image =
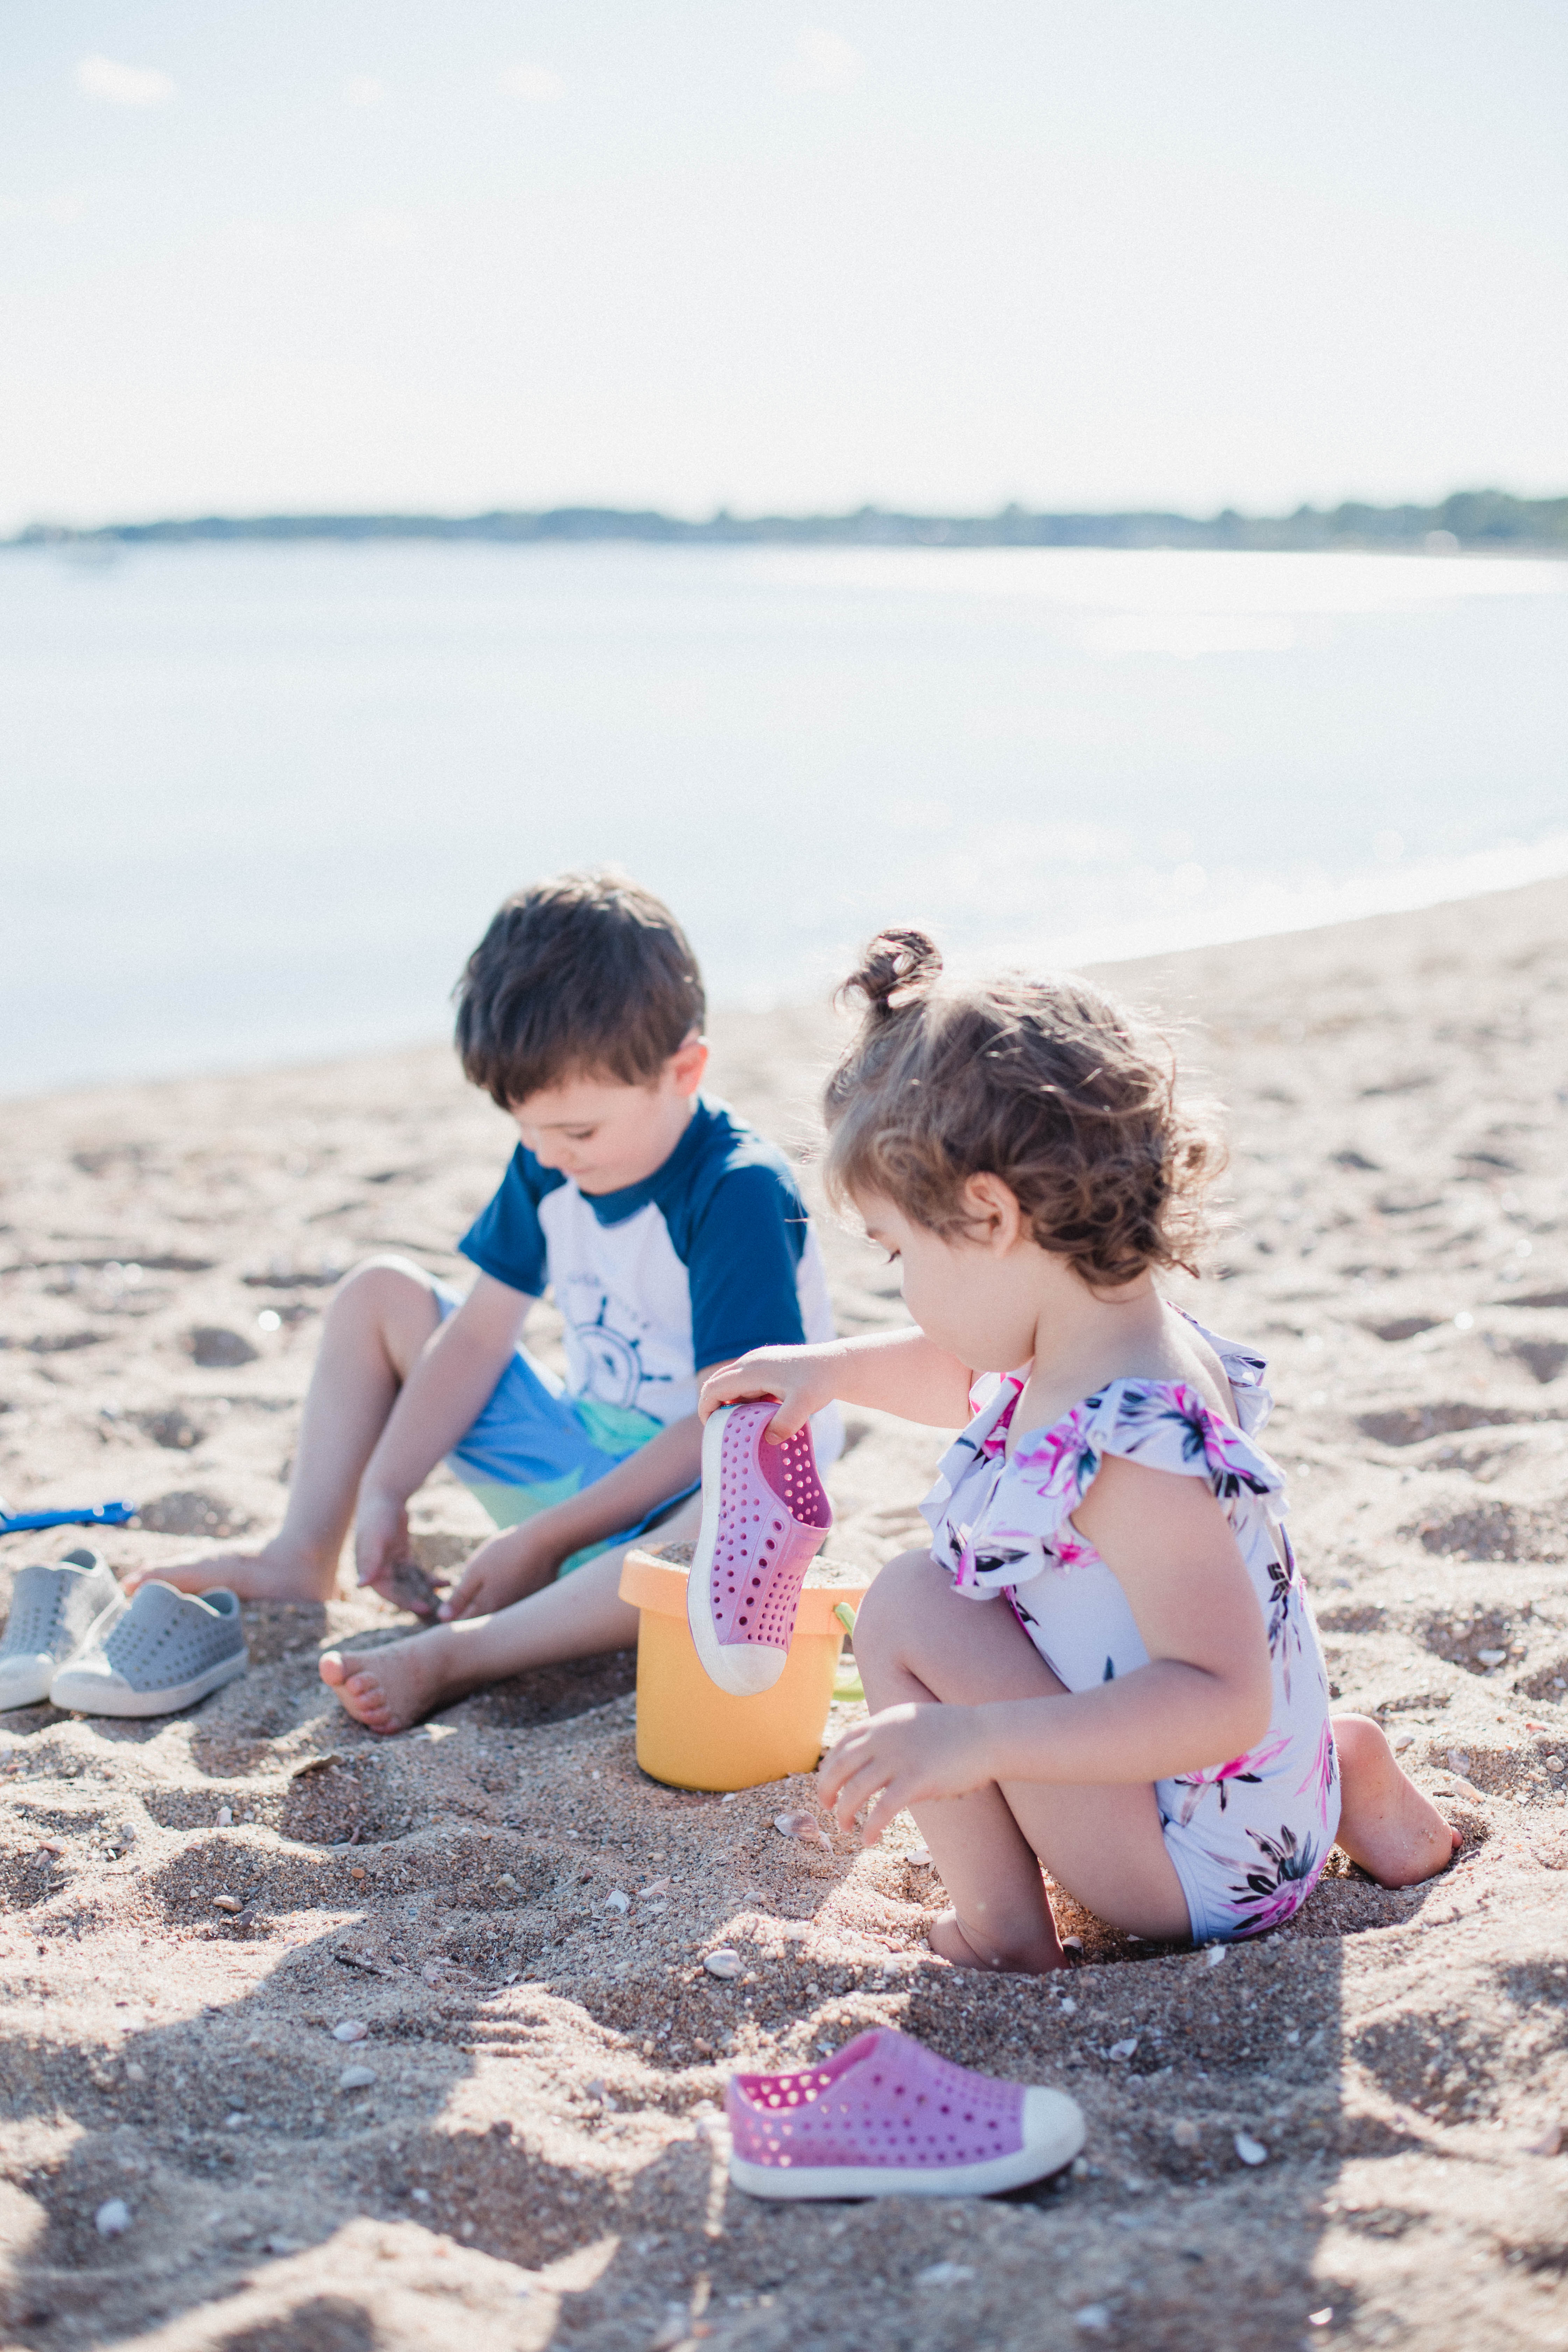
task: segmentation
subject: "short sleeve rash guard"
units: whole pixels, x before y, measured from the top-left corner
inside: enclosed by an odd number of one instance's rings
[[[607,1403],[635,1406],[667,1423],[695,1410],[697,1371],[757,1347],[832,1338],[833,1323],[821,1260],[798,1188],[782,1155],[721,1105],[700,1100],[676,1150],[651,1177],[615,1193],[586,1194],[519,1145],[495,1197],[458,1244],[462,1254],[492,1278],[535,1297],[550,1288],[564,1320],[569,1392]]]

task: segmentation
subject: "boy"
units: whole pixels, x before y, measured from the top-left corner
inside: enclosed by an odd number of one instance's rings
[[[474,1553],[431,1629],[368,1654],[324,1655],[321,1673],[350,1712],[374,1730],[395,1731],[480,1685],[530,1667],[630,1644],[637,1613],[617,1597],[627,1545],[656,1525],[664,1542],[695,1535],[700,1517],[701,1379],[753,1346],[833,1337],[826,1278],[799,1192],[782,1157],[720,1105],[702,1100],[704,991],[691,949],[666,907],[622,876],[564,875],[509,898],[469,960],[459,990],[456,1039],[465,1073],[514,1118],[521,1139],[497,1194],[458,1244],[479,1273],[460,1304],[409,1260],[379,1256],[348,1276],[330,1308],[306,1405],[282,1530],[262,1549],[149,1572],[190,1591],[224,1584],[247,1599],[327,1600],[352,1517],[359,1581],[392,1596],[408,1551],[407,1501],[444,1456],[501,1528]],[[564,1320],[568,1376],[563,1386],[518,1344],[531,1306],[549,1286]],[[836,1416],[813,1431],[823,1466],[843,1443]]]

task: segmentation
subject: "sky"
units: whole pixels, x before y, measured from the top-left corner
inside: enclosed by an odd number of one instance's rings
[[[180,514],[655,505],[676,512],[1139,507],[1274,511],[1349,497],[1424,500],[1486,483],[1531,495],[1568,490],[1568,9],[1558,0],[8,0],[0,44],[0,529]]]

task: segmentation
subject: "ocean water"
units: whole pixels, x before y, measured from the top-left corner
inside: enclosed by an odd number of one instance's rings
[[[692,932],[715,1002],[760,1005],[823,992],[879,924],[923,920],[958,960],[1068,962],[1292,928],[1568,871],[1568,563],[1468,558],[1107,551],[450,547],[406,544],[161,548],[89,564],[42,550],[0,553],[0,1093],[322,1056],[443,1034],[460,962],[504,891],[563,866],[616,861],[668,896]]]

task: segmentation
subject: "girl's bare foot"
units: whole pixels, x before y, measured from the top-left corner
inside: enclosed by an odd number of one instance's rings
[[[258,1550],[214,1553],[184,1562],[132,1568],[121,1580],[127,1594],[151,1580],[165,1582],[178,1591],[198,1594],[221,1587],[233,1591],[243,1601],[324,1602],[334,1597],[338,1559],[275,1539]]]
[[[1399,1767],[1381,1727],[1364,1716],[1334,1717],[1331,1727],[1341,1770],[1342,1814],[1336,1843],[1381,1885],[1391,1888],[1417,1885],[1434,1876],[1449,1863],[1461,1842],[1460,1834]]]
[[[373,1730],[388,1734],[405,1729],[495,1675],[495,1668],[485,1662],[468,1624],[442,1625],[365,1653],[328,1651],[320,1661],[321,1676],[352,1716]]]
[[[950,1908],[936,1915],[928,1922],[928,1940],[932,1951],[956,1967],[996,1972],[1046,1973],[1067,1966],[1066,1957],[1052,1929],[1047,1930],[1048,1945],[1044,1937],[1036,1938],[1027,1953],[987,1956],[964,1930],[954,1909]]]

